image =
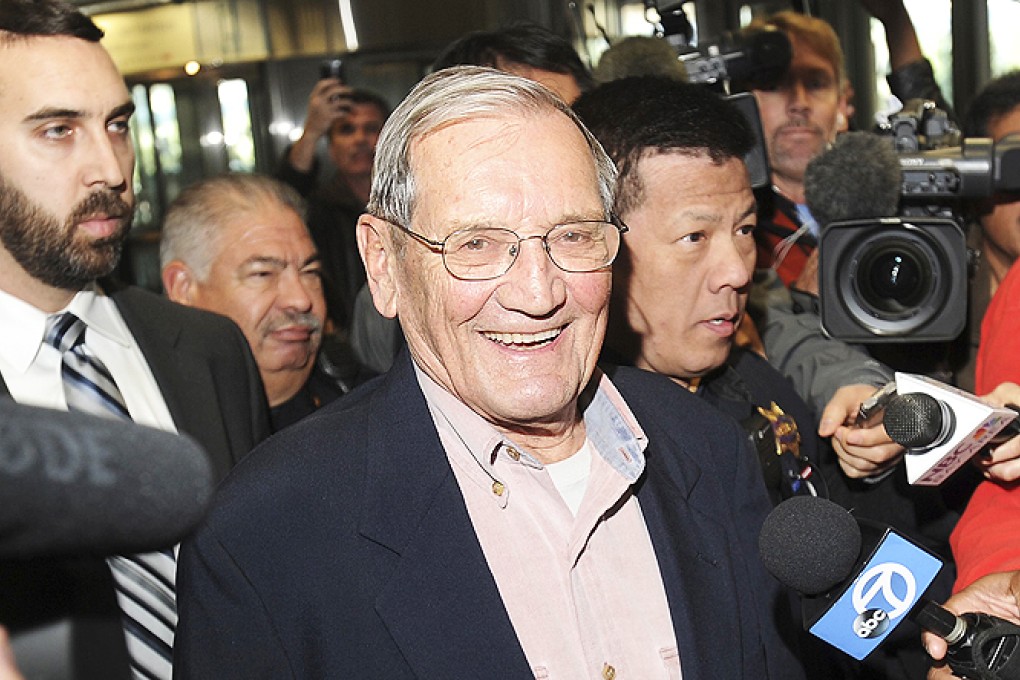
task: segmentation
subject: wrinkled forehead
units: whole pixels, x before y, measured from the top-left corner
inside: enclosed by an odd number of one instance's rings
[[[413,141],[410,148],[411,171],[418,191],[418,204],[427,199],[430,204],[458,200],[470,204],[472,198],[484,199],[497,192],[514,193],[524,202],[556,197],[573,204],[592,203],[592,210],[598,213],[602,208],[599,176],[595,158],[582,132],[569,117],[555,110],[517,115],[488,115],[462,119],[443,126]],[[442,194],[425,196],[422,190]]]

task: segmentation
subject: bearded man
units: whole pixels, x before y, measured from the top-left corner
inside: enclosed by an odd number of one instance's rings
[[[140,289],[119,287],[104,279],[116,266],[131,223],[135,199],[132,184],[134,154],[128,125],[134,106],[122,78],[100,41],[102,30],[72,5],[54,0],[5,0],[0,6],[0,271],[0,397],[62,410],[80,410],[191,435],[205,448],[219,477],[269,432],[267,410],[257,368],[241,330],[226,318],[180,306]],[[176,620],[173,545],[164,553],[123,562],[41,562],[0,564],[0,618],[12,633],[18,663],[27,677],[127,678],[132,667],[137,676],[168,678]],[[30,631],[38,658],[18,646]]]

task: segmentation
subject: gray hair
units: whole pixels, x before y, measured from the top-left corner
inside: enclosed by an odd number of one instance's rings
[[[500,117],[510,113],[538,114],[557,111],[568,117],[583,135],[588,145],[599,180],[599,192],[607,217],[612,210],[616,171],[615,166],[600,144],[565,103],[545,87],[533,81],[494,69],[471,66],[458,66],[438,71],[424,78],[396,108],[383,128],[377,145],[371,192],[366,212],[389,222],[410,227],[416,204],[416,183],[412,171],[411,148],[414,143],[446,127],[478,117]]]
[[[203,180],[186,188],[170,205],[164,219],[160,248],[160,265],[163,269],[172,261],[179,260],[188,266],[200,281],[206,279],[214,259],[220,252],[219,238],[224,225],[238,214],[250,214],[258,210],[260,204],[275,203],[291,209],[305,222],[307,210],[304,199],[291,187],[267,176],[254,174],[232,173]]]

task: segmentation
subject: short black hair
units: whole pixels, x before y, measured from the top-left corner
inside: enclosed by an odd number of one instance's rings
[[[70,37],[82,39],[91,42],[97,42],[105,35],[97,25],[76,6],[62,0],[0,0],[0,43],[8,43],[14,40],[35,37]]]
[[[353,103],[359,105],[367,105],[374,106],[380,113],[384,122],[389,117],[391,110],[388,102],[380,95],[369,90],[356,88],[343,97]],[[329,136],[332,137],[335,131],[345,122],[345,118],[339,118],[333,122],[329,130]]]
[[[474,65],[503,69],[506,63],[519,64],[546,71],[573,76],[582,92],[591,89],[596,82],[568,40],[539,25],[528,22],[518,22],[503,28],[491,31],[477,31],[466,34],[447,46],[431,66],[433,71],[458,65]]]
[[[755,136],[747,120],[737,108],[703,85],[691,84],[660,76],[643,76],[619,79],[603,84],[581,96],[573,105],[574,110],[616,163],[619,172],[616,199],[618,213],[627,212],[640,198],[641,186],[635,170],[638,162],[648,152],[676,152],[692,155],[706,155],[717,164],[733,158],[742,159],[755,146]]]
[[[998,118],[1007,114],[1020,105],[1020,70],[1015,70],[996,78],[985,85],[970,103],[964,122],[964,132],[966,137],[989,137],[989,126]]]

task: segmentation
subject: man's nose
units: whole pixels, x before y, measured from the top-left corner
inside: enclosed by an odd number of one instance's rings
[[[132,153],[129,149],[119,149],[115,140],[111,140],[107,134],[85,135],[89,141],[86,148],[82,150],[85,158],[83,173],[83,181],[87,186],[104,185],[107,189],[120,190],[127,186],[128,179],[125,175],[124,168],[124,155]]]
[[[313,297],[300,273],[288,267],[280,277],[279,288],[279,297],[284,307],[301,311],[309,311],[313,304]]]
[[[535,235],[522,238],[518,247],[517,257],[510,269],[504,276],[508,279],[506,284],[501,287],[500,302],[504,307],[535,316],[546,314],[562,304],[565,293],[565,286],[561,276],[562,272],[550,259],[543,236]]]

